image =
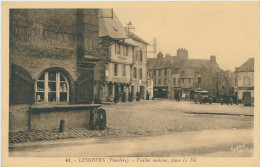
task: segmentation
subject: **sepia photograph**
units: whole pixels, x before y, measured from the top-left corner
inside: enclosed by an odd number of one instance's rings
[[[128,164],[173,166],[179,165],[196,166],[206,158],[237,158],[236,166],[240,166],[239,162],[250,160],[253,167],[260,163],[255,158],[259,153],[259,133],[259,114],[256,109],[259,104],[259,66],[260,44],[260,2],[190,2],[172,1],[170,2],[70,2],[43,3],[37,2],[20,4],[8,2],[3,3],[2,27],[5,33],[2,42],[4,48],[2,55],[2,92],[7,94],[2,95],[2,152],[6,148],[6,158],[13,163],[3,163],[7,166],[14,166],[15,159],[42,158],[58,158],[59,162],[76,166],[81,165],[104,165],[109,163],[121,166]],[[28,160],[23,166],[28,166]]]

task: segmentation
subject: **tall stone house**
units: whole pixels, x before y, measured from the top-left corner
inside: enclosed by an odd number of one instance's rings
[[[226,79],[227,77],[224,71],[220,69],[216,61],[216,56],[210,56],[210,60],[204,59],[188,59],[188,50],[181,48],[177,50],[177,55],[164,57],[162,53],[158,54],[156,59],[149,59],[148,64],[150,77],[152,76],[154,80],[154,97],[174,99],[177,92],[183,99],[194,99],[194,90],[207,90],[211,96],[218,97],[223,93],[232,91],[232,86],[229,82],[230,79]]]
[[[141,92],[141,98],[145,99],[146,95],[146,67],[147,43],[138,36],[134,34],[129,38],[126,34],[125,28],[120,21],[114,12],[112,18],[100,18],[99,22],[100,26],[99,37],[106,38],[111,41],[111,45],[107,48],[105,47],[101,49],[101,60],[97,64],[95,68],[95,97],[99,99],[103,102],[110,102],[112,101],[117,102],[122,101],[124,95],[127,102],[130,91],[135,98],[136,92]],[[98,11],[101,13],[104,11],[100,10]]]
[[[172,65],[176,59],[176,56],[168,56],[164,58],[164,55],[161,53],[163,52],[159,52],[156,59],[153,59],[149,58],[147,62],[148,74],[150,79],[151,78],[153,81],[153,97],[158,98],[156,97],[160,97],[165,98],[170,97],[170,87],[171,69]]]
[[[133,50],[132,59],[131,74],[131,91],[135,96],[138,91],[140,94],[140,98],[142,99],[146,99],[147,93],[147,87],[149,83],[147,81],[147,47],[148,43],[141,38],[135,34],[134,34],[129,41],[131,43],[137,47],[132,48]]]
[[[88,124],[90,111],[97,106],[93,105],[81,105],[78,103],[92,103],[93,99],[94,71],[95,64],[99,59],[100,50],[98,45],[99,33],[99,25],[98,10],[94,9],[10,9],[10,45],[9,49],[10,69],[10,87],[9,130],[42,129],[58,128],[61,120],[65,120],[67,126],[80,127],[84,127]]]
[[[247,99],[248,98],[253,100],[254,98],[254,58],[249,58],[248,60],[239,67],[236,67],[234,72],[235,74],[235,86],[234,90],[236,95],[238,98],[238,99],[243,101]]]

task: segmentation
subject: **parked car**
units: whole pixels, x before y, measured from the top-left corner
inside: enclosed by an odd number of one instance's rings
[[[238,105],[238,99],[236,97],[232,96],[229,96],[226,95],[222,96],[222,98],[220,100],[221,105],[226,104],[228,105],[229,104],[233,105],[234,104]]]
[[[204,104],[208,103],[210,104],[212,103],[212,99],[209,95],[208,91],[201,90],[199,91],[195,91],[194,94],[194,101],[197,105],[198,101],[200,104],[204,103]]]

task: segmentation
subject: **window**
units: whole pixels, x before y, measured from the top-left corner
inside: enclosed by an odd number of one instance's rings
[[[142,79],[142,69],[140,67],[139,74],[139,78]]]
[[[198,77],[198,83],[201,83],[201,77]]]
[[[140,55],[140,61],[143,61],[143,58],[142,51],[139,51]]]
[[[161,79],[158,80],[158,85],[161,85]]]
[[[181,83],[184,83],[184,78],[181,78]]]
[[[238,86],[238,83],[236,78],[235,81],[235,86]]]
[[[124,45],[123,48],[123,52],[124,56],[128,56],[128,46]]]
[[[114,74],[116,77],[118,73],[117,64],[115,64],[114,70]]]
[[[156,76],[156,70],[153,70],[153,76]]]
[[[159,76],[161,76],[161,69],[159,69]]]
[[[166,77],[167,73],[167,69],[168,68],[164,69],[164,74]]]
[[[134,69],[134,78],[137,78],[137,72],[135,66]]]
[[[116,43],[115,44],[115,54],[120,54],[120,44]]]
[[[126,76],[126,67],[127,66],[123,65],[123,76]]]
[[[177,85],[176,82],[176,78],[173,78],[173,85]]]
[[[36,90],[36,102],[68,102],[69,100],[69,86],[68,81],[65,76],[61,73],[56,71],[50,70],[51,71],[47,71],[40,76],[36,82],[36,86],[35,84]]]
[[[165,78],[164,81],[164,85],[167,85],[167,78]]]
[[[156,85],[156,79],[154,79],[154,85]]]
[[[250,86],[250,78],[248,77],[244,77],[244,86]]]

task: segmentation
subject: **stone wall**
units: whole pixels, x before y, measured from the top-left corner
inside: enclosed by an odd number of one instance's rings
[[[77,59],[76,48],[76,10],[24,10],[16,9],[10,11],[10,63],[18,65],[22,67],[30,73],[33,79],[37,79],[38,75],[47,68],[54,67],[59,67],[63,68],[70,73],[70,75],[76,79],[76,64]]]
[[[69,103],[78,103],[77,99],[83,99],[79,102],[89,103],[93,97],[93,93],[88,91],[88,98],[84,99],[80,97],[78,92],[86,92],[86,90],[93,90],[92,84],[94,80],[94,76],[87,80],[82,79],[80,87],[77,81],[80,79],[81,74],[89,73],[92,76],[94,72],[94,62],[89,66],[79,69],[78,65],[83,63],[79,62],[86,57],[85,55],[94,57],[99,55],[98,37],[99,31],[98,16],[97,9],[83,9],[79,10],[75,9],[10,9],[10,53],[9,57],[10,61],[10,71],[12,71],[11,65],[14,64],[27,72],[31,79],[29,82],[33,85],[40,75],[46,70],[50,68],[54,68],[59,70],[65,74],[69,81],[70,87],[70,99]],[[64,118],[66,119],[68,124],[79,126],[86,126],[89,111],[84,113],[75,111],[65,113],[53,113],[43,114],[39,116],[42,120],[46,119],[45,126],[56,127],[57,123],[56,120]],[[10,130],[23,130],[28,129],[28,111],[29,105],[13,105],[10,103],[9,120]],[[24,85],[20,85],[18,89],[13,89],[10,83],[10,97],[14,96],[18,93],[12,90],[25,90]],[[11,81],[14,76],[10,75]],[[26,77],[20,76],[27,81]],[[89,65],[85,59],[85,64]],[[34,92],[33,87],[31,92]],[[26,94],[26,91],[21,94]],[[33,102],[34,97],[31,97]],[[69,119],[71,116],[72,120]]]
[[[68,128],[87,128],[89,122],[90,114],[90,110],[71,110],[67,111],[55,111],[49,112],[31,113],[30,116],[30,123],[31,129],[46,130],[54,129],[58,129],[60,125],[60,121],[63,120],[65,120],[65,126]]]
[[[10,131],[23,130],[28,130],[29,124],[28,125],[29,120],[29,116],[28,118],[29,112],[29,105],[25,104],[23,105],[11,105],[9,109],[9,129]]]

